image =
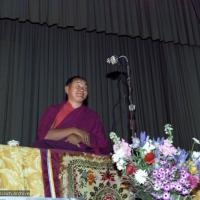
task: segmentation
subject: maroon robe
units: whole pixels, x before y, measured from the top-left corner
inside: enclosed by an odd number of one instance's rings
[[[37,138],[34,144],[35,147],[39,148],[58,149],[62,149],[71,151],[75,151],[88,152],[99,154],[107,154],[109,153],[108,142],[105,136],[105,132],[103,128],[100,120],[97,114],[86,106],[82,106],[78,108],[73,110],[58,126],[57,128],[71,128],[73,127],[81,129],[89,133],[90,134],[90,138],[91,148],[86,145],[82,143],[80,144],[80,148],[74,145],[67,142],[66,143],[64,139],[57,141],[44,139],[48,131],[51,127],[54,120],[57,114],[63,105],[64,104],[59,104],[61,105],[57,105],[49,106],[46,111],[42,116],[41,120],[40,120],[38,129]]]

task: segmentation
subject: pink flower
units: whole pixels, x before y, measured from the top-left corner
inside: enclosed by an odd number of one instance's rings
[[[171,144],[169,140],[164,140],[164,144],[160,146],[159,145],[159,149],[164,156],[170,156],[175,155],[177,151],[175,147]]]
[[[127,142],[126,142],[122,139],[123,140],[113,146],[113,149],[116,155],[117,153],[119,157],[122,158],[126,159],[130,158],[131,154],[131,148]]]
[[[136,167],[132,164],[127,164],[126,167],[126,173],[127,175],[131,175],[135,173],[136,171]]]
[[[188,179],[190,183],[192,189],[194,189],[197,185],[199,181],[200,180],[196,177],[191,175],[187,177],[189,178]]]

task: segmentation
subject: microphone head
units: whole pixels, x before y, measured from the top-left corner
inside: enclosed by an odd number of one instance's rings
[[[113,65],[118,63],[118,57],[114,55],[109,58],[108,57],[106,62],[109,64],[112,64]]]

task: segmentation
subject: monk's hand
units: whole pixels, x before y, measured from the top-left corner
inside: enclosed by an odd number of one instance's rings
[[[85,145],[90,146],[90,138],[88,133],[84,131],[82,131],[80,135],[82,139],[82,143],[87,144]]]
[[[80,147],[80,144],[78,143],[82,142],[82,138],[79,136],[75,134],[70,134],[72,135],[69,135],[65,141],[66,142],[70,143],[77,146],[78,147]]]
[[[90,138],[89,133],[86,132],[86,131],[76,128],[75,135],[79,136],[81,138],[81,142],[87,145],[88,146],[90,146]]]

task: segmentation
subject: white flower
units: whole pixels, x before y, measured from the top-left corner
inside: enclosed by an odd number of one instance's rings
[[[115,152],[112,156],[112,160],[115,162],[117,162],[121,159],[125,158],[125,155],[123,149],[119,149],[116,151]]]
[[[171,124],[167,124],[164,126],[164,130],[166,134],[171,134],[173,130],[172,125]]]
[[[115,154],[118,154],[118,158],[119,157],[123,159],[129,159],[131,156],[131,148],[128,143],[126,143],[123,139],[122,141],[117,143],[113,145],[113,149]]]
[[[193,151],[192,154],[192,160],[195,161],[200,161],[200,152]]]
[[[110,138],[112,139],[116,137],[117,137],[115,132],[110,132]]]
[[[132,144],[129,146],[134,149],[139,147],[140,146],[140,142],[139,138],[135,137],[132,137]]]
[[[109,134],[111,140],[116,144],[120,141],[120,139],[116,134],[115,132],[110,132],[110,136]]]
[[[159,191],[161,189],[159,185],[160,184],[155,184],[153,187],[155,191]]]
[[[115,152],[114,156],[115,155],[114,157],[123,158],[125,157],[125,151],[124,153],[123,149],[118,149],[113,152]]]
[[[143,149],[145,154],[150,152],[155,149],[155,145],[152,144],[152,140],[148,140],[144,145],[142,148]]]
[[[140,169],[136,171],[135,176],[135,180],[140,184],[144,184],[146,182],[148,175],[146,171],[144,170],[142,170]]]
[[[118,170],[120,170],[120,171],[125,169],[126,161],[125,161],[122,159],[120,159],[116,164]]]
[[[192,138],[195,143],[200,144],[200,141],[197,139],[193,137],[194,138]]]
[[[173,134],[172,133],[173,129],[171,124],[166,124],[164,130],[166,135],[168,135],[168,139],[172,145],[173,142]]]
[[[114,163],[118,162],[119,158],[120,159],[119,155],[115,153],[115,154],[112,155],[112,158],[113,162],[116,162]]]

